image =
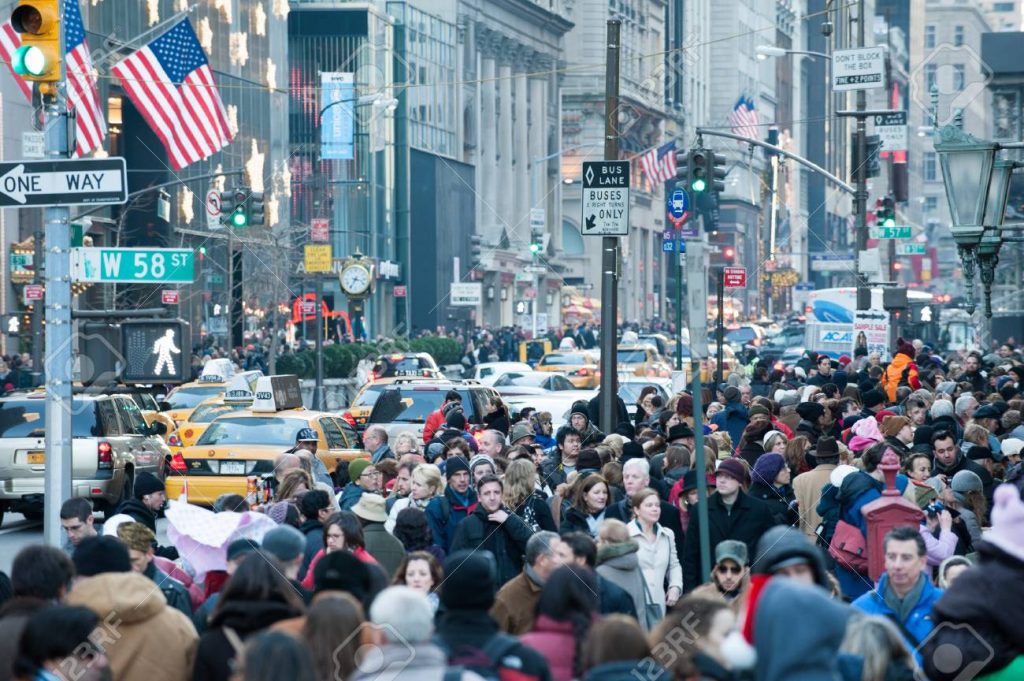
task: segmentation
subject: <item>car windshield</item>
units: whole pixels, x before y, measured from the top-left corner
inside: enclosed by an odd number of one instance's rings
[[[221,394],[225,391],[223,386],[197,386],[177,389],[167,399],[173,409],[182,409],[193,408],[210,398]]]
[[[636,403],[643,388],[651,384],[637,382],[621,383],[619,385],[618,395],[627,405]],[[657,394],[663,398],[667,397],[664,389],[659,386],[654,385]]]
[[[229,413],[250,407],[251,403],[240,403],[238,404],[218,404],[202,405],[195,409],[187,420],[192,423],[209,423],[217,417]]]
[[[353,407],[371,407],[374,405],[384,388],[382,385],[377,387],[369,387],[360,394],[356,398],[351,405]]]
[[[45,436],[45,400],[19,400],[0,403],[0,438],[41,438]],[[72,405],[72,437],[98,437],[104,435],[103,430],[97,419],[96,401],[73,400]]]
[[[732,330],[725,334],[725,341],[731,343],[743,343],[751,341],[756,338],[756,333],[751,327],[742,327],[738,329]]]
[[[196,445],[238,444],[255,445],[272,445],[286,447],[294,445],[296,436],[299,430],[309,426],[308,422],[304,419],[277,417],[224,417],[213,422],[196,443]]]
[[[448,389],[428,388],[397,388],[384,391],[378,399],[368,420],[369,423],[424,423],[430,414],[440,408]],[[471,395],[468,390],[458,390],[462,397],[462,403],[468,419],[471,413],[472,407]]]
[[[625,350],[621,349],[617,351],[617,362],[620,364],[632,364],[643,363],[647,361],[647,356],[645,351],[641,349]]]
[[[557,366],[568,365],[581,366],[587,364],[584,355],[580,354],[550,354],[541,359],[540,366]]]

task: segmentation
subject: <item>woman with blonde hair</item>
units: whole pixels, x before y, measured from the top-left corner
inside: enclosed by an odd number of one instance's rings
[[[511,462],[506,470],[503,481],[503,503],[535,532],[540,531],[558,531],[548,502],[536,491],[537,469],[529,459],[521,458]]]
[[[915,680],[916,663],[899,630],[889,619],[881,616],[864,616],[853,616],[848,624],[840,651],[862,658],[862,670],[861,681]]]
[[[301,494],[313,489],[313,480],[309,473],[300,468],[290,470],[285,474],[279,486],[275,497],[277,501],[292,501]]]
[[[661,502],[658,493],[652,489],[646,488],[633,494],[629,501],[633,519],[628,525],[630,537],[639,544],[638,558],[640,567],[645,579],[647,603],[660,607],[662,614],[681,597],[683,585],[682,570],[675,547],[675,538],[672,531],[660,524]]]
[[[424,510],[431,499],[444,493],[444,484],[442,475],[438,467],[432,464],[419,464],[412,472],[409,495],[396,501],[392,507],[384,527],[389,533],[393,533],[399,513],[406,508],[413,507]]]
[[[416,434],[410,431],[403,431],[395,438],[395,442],[393,448],[395,455],[398,459],[407,454],[411,454],[422,455]]]

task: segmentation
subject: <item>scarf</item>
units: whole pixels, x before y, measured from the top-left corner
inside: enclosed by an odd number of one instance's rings
[[[586,518],[589,530],[592,537],[597,537],[599,532],[600,526],[604,519],[605,515],[605,510],[602,510],[598,515],[591,514],[587,514]]]
[[[524,570],[528,579],[534,584],[538,587],[543,587],[545,582],[536,571],[532,565],[526,565]]]
[[[926,576],[921,574],[916,584],[906,596],[902,599],[898,597],[892,587],[890,582],[887,581],[885,591],[883,597],[885,603],[896,615],[900,621],[905,623],[913,611],[921,597],[925,586]]]

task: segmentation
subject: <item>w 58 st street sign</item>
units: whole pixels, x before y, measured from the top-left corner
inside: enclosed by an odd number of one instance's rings
[[[101,283],[193,283],[195,276],[195,262],[193,250],[185,249],[164,249],[82,247],[71,249],[71,273],[73,281]]]
[[[126,166],[123,158],[116,158],[43,161],[19,161],[0,163],[0,206],[47,206],[93,204],[124,204],[127,200]]]

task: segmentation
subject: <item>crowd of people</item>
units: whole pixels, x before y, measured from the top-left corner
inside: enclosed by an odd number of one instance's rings
[[[1024,583],[1024,423],[1024,360],[1008,345],[995,354],[939,357],[921,343],[899,340],[890,360],[866,353],[834,359],[810,353],[785,371],[757,362],[704,391],[695,415],[693,395],[683,391],[666,401],[652,388],[641,392],[632,418],[620,401],[613,424],[599,422],[595,400],[573,404],[566,424],[552,433],[551,414],[492,405],[489,430],[470,434],[458,391],[449,392],[421,435],[368,427],[362,436],[369,455],[330,475],[302,439],[275,460],[276,496],[266,505],[234,494],[218,498],[213,513],[264,515],[265,532],[225,540],[218,569],[197,573],[187,548],[164,539],[156,520],[167,502],[161,479],[138,475],[132,498],[101,524],[84,499],[68,499],[60,509],[67,547],[29,546],[18,554],[0,592],[0,679],[43,681],[82,679],[210,680],[471,679],[800,681],[1003,680],[1024,678],[1024,638],[1017,614]],[[876,538],[865,510],[882,498],[903,505],[907,521]],[[711,574],[703,575],[702,544],[710,549]],[[870,578],[872,558],[885,564],[879,579]]]

